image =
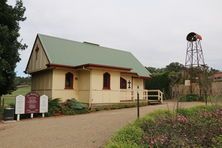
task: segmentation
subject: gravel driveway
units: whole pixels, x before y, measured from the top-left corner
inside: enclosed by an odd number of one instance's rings
[[[18,122],[2,124],[0,122],[0,148],[41,148],[45,147],[50,148],[94,148],[102,147],[118,129],[124,126],[128,123],[133,122],[136,118],[136,108],[126,108],[128,109],[123,109],[106,111],[102,111],[86,114],[71,116],[63,116],[57,117],[41,118],[29,120],[22,120]],[[172,102],[165,102],[164,104],[148,106],[140,108],[140,113],[141,117],[148,113],[158,109],[171,109],[175,108],[176,103]],[[197,102],[192,102],[188,103],[181,103],[180,106],[183,107],[189,107],[197,105],[204,104]]]

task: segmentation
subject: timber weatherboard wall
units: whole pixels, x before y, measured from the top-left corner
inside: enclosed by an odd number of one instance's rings
[[[31,85],[31,90],[38,93],[42,95],[44,94],[50,97],[52,96],[52,72],[53,74],[52,70],[47,70],[49,71],[42,71],[35,73],[32,74]]]
[[[30,74],[31,73],[43,70],[47,68],[47,66],[45,65],[49,64],[49,62],[47,58],[47,55],[46,55],[44,50],[40,42],[39,38],[36,38],[35,44],[34,44],[32,52],[30,56],[29,62],[27,68],[26,72],[27,70]]]

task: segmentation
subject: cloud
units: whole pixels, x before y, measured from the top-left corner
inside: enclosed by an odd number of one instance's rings
[[[42,0],[34,1],[24,0],[24,4],[27,8],[26,12],[27,20],[21,23],[21,36],[23,40],[30,47],[25,51],[21,52],[21,62],[17,64],[16,70],[18,75],[22,75],[25,68],[37,33],[47,34],[78,41],[88,41],[97,43],[103,46],[131,51],[145,66],[163,67],[171,62],[177,61],[183,64],[185,59],[186,45],[186,36],[190,31],[195,31],[203,36],[202,45],[206,63],[214,68],[221,69],[222,57],[222,46],[221,42],[222,34],[222,1],[218,0],[211,1],[209,0],[197,0],[193,1],[189,0],[167,0],[169,1],[157,0],[153,1],[141,0],[137,1],[133,0],[93,0],[65,0],[61,1],[55,0]],[[12,4],[12,0],[8,2]]]

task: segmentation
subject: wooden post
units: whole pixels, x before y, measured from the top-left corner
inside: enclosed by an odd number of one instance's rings
[[[158,99],[160,102],[160,95],[159,90],[157,90],[158,94]]]
[[[0,109],[2,106],[2,96],[0,96]]]
[[[139,105],[139,92],[137,92],[137,118],[139,119],[140,114]]]
[[[17,114],[17,121],[20,121],[20,114]]]
[[[2,102],[3,100],[2,106],[4,109],[5,103],[5,99],[3,97],[2,100],[3,98]]]

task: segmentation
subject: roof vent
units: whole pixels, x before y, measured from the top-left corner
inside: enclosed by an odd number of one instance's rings
[[[99,44],[88,42],[84,41],[83,43],[92,45],[97,46],[101,46]]]

